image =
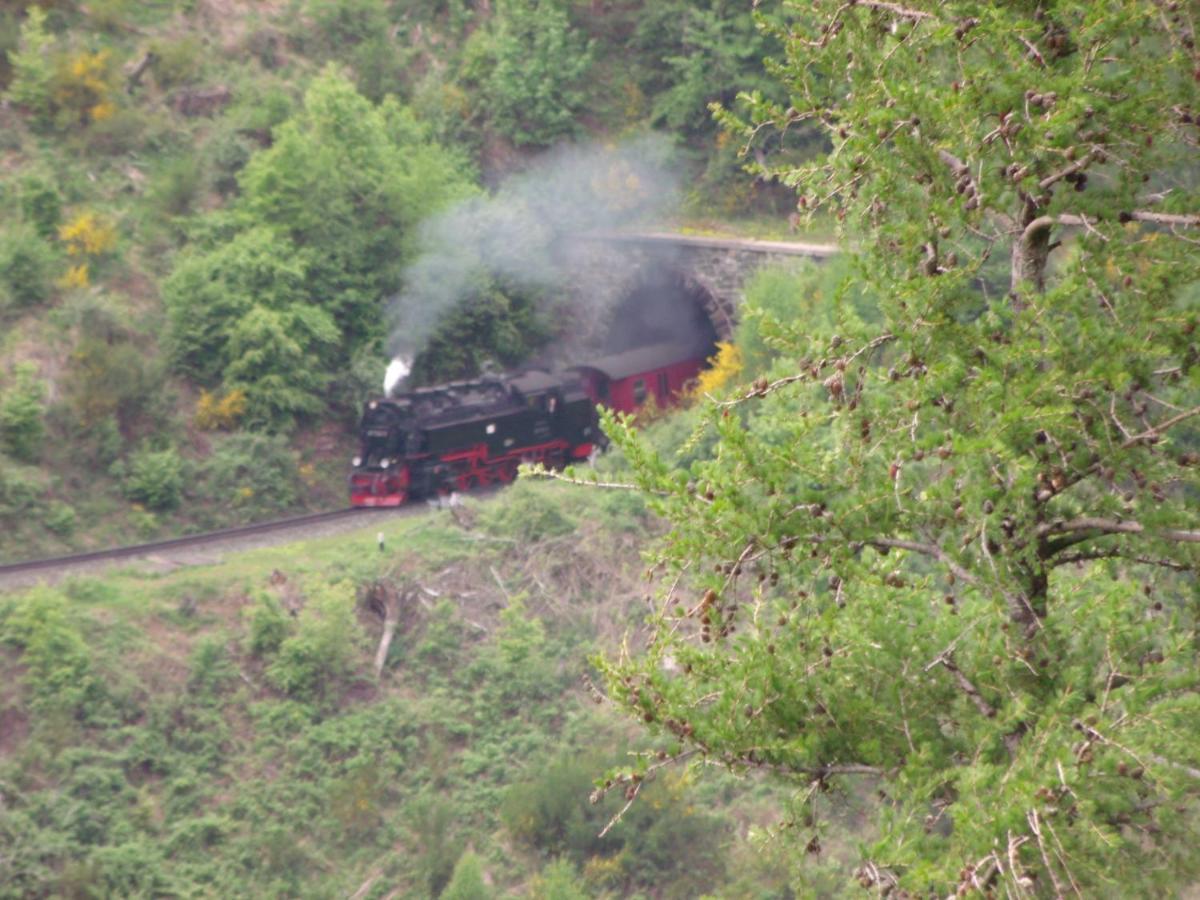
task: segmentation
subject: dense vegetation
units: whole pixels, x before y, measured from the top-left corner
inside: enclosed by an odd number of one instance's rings
[[[1165,896],[1196,878],[1200,786],[1198,512],[1200,211],[1195,155],[1200,89],[1194,5],[1133,0],[1119,3],[830,2],[793,9],[779,35],[787,51],[772,69],[791,94],[785,104],[756,99],[749,117],[723,116],[752,148],[764,132],[788,133],[800,121],[820,122],[834,147],[830,155],[779,170],[806,209],[832,208],[855,248],[854,272],[825,316],[796,318],[794,308],[751,310],[745,324],[781,356],[711,405],[683,460],[643,443],[632,429],[610,424],[649,498],[673,528],[653,562],[661,590],[650,649],[611,660],[608,688],[676,757],[780,774],[810,803],[826,792],[870,788],[878,838],[862,845],[857,882],[886,896]],[[795,847],[819,848],[826,832],[816,810],[795,815]],[[641,766],[613,774],[615,787],[634,791],[661,762],[650,754]]]
[[[691,216],[767,211],[781,223],[791,200],[740,171],[733,146],[710,119],[707,103],[732,100],[737,89],[769,88],[759,61],[778,41],[755,28],[748,8],[727,2],[584,3],[561,0],[426,3],[409,0],[293,0],[267,4],[220,0],[145,3],[20,2],[0,11],[0,556],[120,541],[339,500],[351,424],[364,393],[378,389],[386,359],[385,328],[405,329],[406,321],[385,322],[386,300],[404,289],[422,224],[431,214],[488,191],[560,142],[619,139],[653,129],[670,135],[688,177]],[[564,325],[536,302],[562,285],[521,285],[482,270],[468,299],[437,331],[416,375],[432,379],[517,363]],[[272,466],[252,465],[251,449],[270,447]]]
[[[814,272],[762,274],[691,411],[654,423],[607,420],[618,450],[595,471],[557,477],[605,485],[579,497],[558,486],[521,484],[497,502],[385,534],[404,559],[361,546],[198,577],[72,582],[3,601],[0,809],[6,888],[17,894],[611,895],[835,895],[861,888],[885,896],[1163,896],[1198,878],[1198,592],[1200,207],[1195,166],[1200,89],[1195,6],[1165,1],[828,0],[799,5],[662,2],[304,0],[244,9],[235,2],[131,6],[109,1],[5,9],[0,262],[0,522],[22,547],[57,544],[111,519],[105,536],[270,513],[337,483],[318,468],[380,365],[386,298],[402,292],[429,217],[488,194],[512,170],[561,141],[669,129],[689,167],[693,213],[768,208],[784,183],[804,210],[842,224],[848,258]],[[539,288],[475,271],[418,370],[430,379],[517,359],[557,335]],[[620,638],[646,608],[631,569],[650,533],[661,541],[648,558],[649,626]],[[370,639],[399,615],[401,635],[370,678]],[[613,699],[641,725],[629,732],[579,698]],[[764,826],[788,862],[738,854]],[[749,797],[698,775],[716,770],[755,785]],[[591,772],[608,765],[591,807],[576,805]],[[734,175],[748,158],[761,178]],[[776,805],[766,784],[792,791]]]
[[[550,486],[522,482],[505,499],[383,525],[387,553],[376,550],[376,525],[352,536],[253,553],[205,570],[83,578],[0,599],[0,897],[72,896],[537,897],[783,897],[788,880],[786,861],[767,844],[752,850],[743,838],[773,824],[777,801],[762,785],[728,780],[696,787],[682,771],[659,781],[621,823],[599,837],[624,800],[588,803],[593,779],[637,737],[593,697],[587,653],[616,646],[642,619],[637,567],[629,562],[647,524],[641,503],[629,493],[585,501]],[[398,600],[399,626],[379,680],[370,664],[385,621],[380,596]]]

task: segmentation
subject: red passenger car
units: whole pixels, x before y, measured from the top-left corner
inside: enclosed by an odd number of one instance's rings
[[[585,389],[594,402],[620,412],[635,413],[652,398],[659,409],[672,406],[705,366],[705,353],[683,344],[656,344],[594,359],[573,368],[583,377]]]

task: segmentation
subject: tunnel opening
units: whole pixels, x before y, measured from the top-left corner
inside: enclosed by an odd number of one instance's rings
[[[673,343],[686,346],[705,358],[716,352],[716,343],[724,336],[709,312],[718,306],[704,287],[678,272],[658,271],[645,276],[613,308],[603,346],[604,352],[615,353],[659,343]]]

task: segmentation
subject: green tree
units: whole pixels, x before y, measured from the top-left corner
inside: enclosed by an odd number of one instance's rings
[[[494,895],[487,888],[484,882],[482,867],[479,856],[470,850],[466,850],[455,865],[451,879],[439,896],[443,900],[488,900]]]
[[[22,308],[34,306],[47,300],[53,292],[53,277],[59,258],[54,249],[33,228],[22,223],[16,223],[0,232],[0,309],[8,302]]]
[[[143,504],[151,510],[167,510],[177,507],[182,497],[184,478],[182,458],[173,448],[157,450],[148,447],[135,452],[131,457],[127,466],[122,467],[124,474],[124,492],[129,499]]]
[[[491,276],[481,275],[454,307],[440,321],[414,362],[411,378],[414,384],[431,384],[455,379],[474,377],[487,368],[500,370],[516,366],[526,361],[534,350],[544,345],[551,335],[551,324],[542,292],[507,284]]]
[[[174,367],[206,384],[215,384],[234,358],[230,346],[230,336],[237,323],[255,309],[280,310],[308,302],[309,257],[272,229],[260,227],[242,231],[211,249],[184,256],[162,286],[169,322],[168,345]]]
[[[586,96],[584,85],[591,63],[592,46],[571,25],[565,3],[560,0],[503,0],[497,4],[489,62],[491,68],[484,77],[484,98],[487,105],[487,114],[497,131],[519,145],[546,146],[577,134]]]
[[[0,396],[0,443],[14,458],[28,462],[36,461],[45,434],[44,417],[44,383],[35,377],[36,371],[31,364],[18,366],[12,387]]]
[[[230,328],[228,347],[230,361],[224,372],[225,383],[231,388],[244,390],[246,398],[244,421],[248,426],[273,430],[286,429],[299,417],[315,413],[324,407],[323,389],[328,379],[318,367],[322,349],[336,343],[337,330],[323,309],[298,304],[282,311],[255,307]]]
[[[40,118],[48,117],[51,107],[51,88],[54,75],[54,63],[50,56],[53,39],[46,27],[46,13],[36,5],[27,9],[25,21],[21,25],[19,42],[17,51],[8,55],[12,73],[7,95],[10,100]]]
[[[335,319],[346,352],[382,335],[382,299],[398,289],[404,264],[411,255],[417,222],[446,203],[467,193],[463,161],[454,153],[433,144],[410,113],[390,99],[376,107],[358,93],[349,81],[328,68],[309,86],[302,111],[275,130],[273,146],[252,158],[239,178],[243,192],[242,211],[251,222],[272,227],[310,255],[305,285],[308,295]]]
[[[788,11],[778,35],[787,53],[771,70],[790,92],[788,104],[753,103],[747,122],[724,116],[753,149],[764,134],[818,122],[834,147],[828,156],[776,173],[798,191],[801,207],[832,210],[858,260],[856,283],[879,309],[869,322],[839,296],[832,327],[772,326],[782,366],[708,414],[715,449],[678,472],[622,423],[608,424],[672,531],[656,560],[663,601],[646,654],[608,662],[609,692],[662,736],[668,754],[777,773],[804,786],[790,833],[810,851],[820,847],[819,793],[850,778],[870,781],[879,837],[864,846],[858,881],[884,894],[1161,895],[1197,876],[1195,799],[1200,791],[1197,530],[1198,303],[1200,202],[1189,163],[1200,99],[1193,55],[1193,18],[1184,6],[1146,1],[984,4],[962,0],[818,2]],[[615,774],[614,787],[636,790],[647,767]]]

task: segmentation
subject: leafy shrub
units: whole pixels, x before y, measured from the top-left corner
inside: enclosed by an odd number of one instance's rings
[[[717,343],[717,353],[708,359],[709,367],[700,372],[692,393],[697,398],[716,393],[736,379],[742,371],[744,366],[740,349],[733,343],[723,341]]]
[[[25,680],[33,696],[33,709],[44,712],[59,711],[75,714],[83,712],[87,702],[99,695],[99,684],[93,676],[88,645],[83,636],[79,615],[60,592],[38,587],[14,603],[9,614],[0,619],[0,641],[22,648],[22,661],[27,668]]]
[[[251,654],[261,658],[274,654],[280,647],[288,635],[289,621],[276,599],[266,592],[260,592],[249,614],[249,632],[246,647]]]
[[[52,95],[60,127],[82,126],[112,118],[116,110],[115,98],[119,95],[116,85],[117,73],[109,50],[101,50],[93,52],[85,51],[62,58],[52,81]]]
[[[20,181],[19,193],[21,210],[24,220],[32,225],[40,237],[48,241],[55,236],[61,223],[62,207],[62,198],[52,180],[45,176],[33,172]]]
[[[170,396],[162,390],[161,364],[150,355],[137,338],[120,325],[108,309],[89,307],[82,312],[78,326],[81,336],[68,357],[66,376],[59,382],[70,425],[84,432],[80,437],[98,448],[104,443],[111,447],[114,443],[110,434],[93,434],[91,429],[108,419],[114,419],[117,427],[130,430],[139,416],[156,409],[156,404],[165,404]],[[164,405],[156,411],[164,418],[169,412]]]
[[[54,72],[49,52],[54,40],[46,29],[46,13],[37,6],[31,6],[21,27],[17,52],[10,57],[12,76],[8,91],[8,98],[17,105],[26,109],[41,120],[50,113],[51,88]]]
[[[50,297],[53,289],[53,274],[59,260],[52,246],[40,237],[33,227],[17,223],[0,232],[0,307],[6,301],[19,307],[28,307],[43,302]]]
[[[633,888],[670,884],[670,890],[663,896],[688,897],[700,895],[705,887],[719,883],[724,870],[724,826],[718,819],[691,806],[685,795],[686,777],[667,775],[647,784],[623,818],[603,839],[598,836],[620,807],[619,798],[611,794],[601,803],[589,802],[593,776],[604,767],[595,756],[565,754],[536,768],[533,780],[510,787],[500,810],[503,821],[513,838],[548,855],[563,856],[578,864],[602,862],[607,879],[631,894]]]
[[[201,72],[204,47],[200,39],[193,35],[187,35],[175,40],[159,39],[151,43],[150,49],[157,56],[152,65],[154,79],[161,89],[168,91],[176,87],[194,82]]]
[[[592,63],[592,48],[570,24],[566,4],[558,0],[503,0],[497,7],[491,53],[492,67],[486,78],[484,92],[488,111],[496,130],[520,145],[545,146],[575,134],[579,127],[579,116],[586,98],[584,83]]]
[[[43,523],[47,529],[61,537],[68,537],[73,534],[78,523],[78,517],[74,507],[64,502],[55,500],[48,503],[43,519]]]
[[[112,251],[116,244],[116,229],[108,219],[92,211],[85,211],[78,214],[68,222],[59,227],[58,236],[65,246],[68,256],[81,259],[95,259]]]
[[[284,436],[240,432],[215,438],[213,454],[200,465],[197,480],[200,486],[200,493],[227,508],[235,510],[244,518],[259,518],[291,508],[299,501],[301,484],[296,453]]]
[[[328,697],[339,681],[350,673],[362,634],[354,614],[355,596],[351,585],[340,583],[318,589],[309,598],[299,616],[295,631],[282,642],[266,673],[269,681],[278,689],[297,699],[312,700]]]
[[[234,389],[219,396],[206,390],[202,391],[197,403],[194,421],[196,427],[204,431],[229,430],[235,426],[245,411],[246,399],[244,390]]]
[[[16,459],[31,462],[37,460],[45,432],[42,399],[44,395],[44,384],[34,377],[35,370],[31,364],[21,364],[17,369],[15,384],[0,397],[0,445]]]
[[[485,530],[497,536],[512,538],[524,542],[530,542],[571,533],[579,523],[567,513],[568,501],[563,492],[544,482],[523,479],[516,482],[497,503],[488,504],[482,509],[480,523]]]
[[[479,857],[472,850],[467,850],[460,857],[454,868],[450,882],[439,896],[441,900],[489,900],[494,895],[485,886],[482,867]]]
[[[127,499],[141,503],[153,510],[167,510],[177,508],[182,497],[183,483],[183,461],[176,450],[170,448],[155,450],[145,447],[134,453],[125,467],[123,489]]]
[[[205,191],[205,170],[198,160],[190,156],[185,156],[168,161],[156,175],[148,191],[148,198],[161,217],[179,217],[191,214]]]
[[[579,880],[574,867],[566,859],[556,859],[546,865],[532,883],[530,895],[531,900],[586,900],[590,896]]]
[[[46,485],[46,476],[41,470],[15,464],[0,455],[0,519],[14,520],[24,515],[34,507]]]
[[[206,695],[214,694],[235,675],[236,670],[229,657],[224,638],[219,636],[204,639],[195,647],[190,660],[189,687],[193,692]]]

